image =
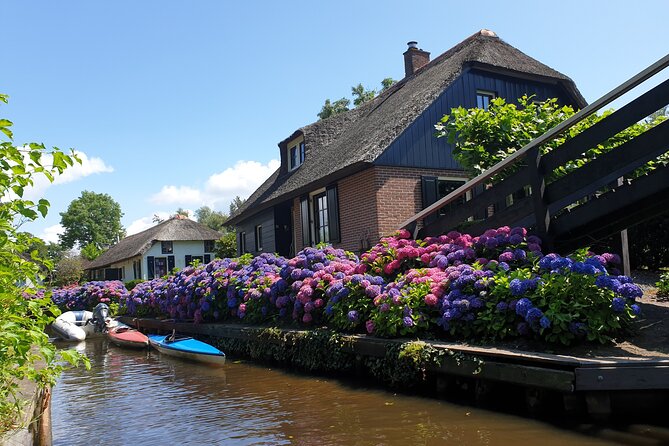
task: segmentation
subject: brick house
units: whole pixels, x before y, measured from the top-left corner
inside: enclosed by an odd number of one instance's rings
[[[324,242],[355,252],[365,251],[380,238],[393,232],[399,224],[464,183],[467,178],[453,157],[451,148],[444,138],[435,138],[434,124],[455,106],[486,108],[491,98],[500,97],[513,101],[524,94],[534,95],[539,100],[556,97],[560,103],[582,108],[586,103],[571,79],[521,52],[487,30],[481,30],[430,62],[430,53],[420,49],[412,41],[404,55],[405,77],[370,101],[352,110],[302,127],[279,143],[281,166],[249,198],[228,222],[237,228],[238,252],[276,252],[282,255],[292,255],[306,246]]]

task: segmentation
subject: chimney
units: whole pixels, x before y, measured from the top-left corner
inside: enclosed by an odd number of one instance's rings
[[[416,41],[411,41],[407,43],[408,47],[407,51],[404,53],[405,73],[405,78],[413,75],[416,71],[430,62],[430,53],[418,48]]]

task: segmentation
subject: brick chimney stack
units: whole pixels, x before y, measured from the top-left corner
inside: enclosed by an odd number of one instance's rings
[[[405,77],[408,77],[415,73],[416,71],[430,62],[430,53],[418,48],[416,41],[411,41],[407,43],[408,47],[407,51],[403,53],[405,66]]]

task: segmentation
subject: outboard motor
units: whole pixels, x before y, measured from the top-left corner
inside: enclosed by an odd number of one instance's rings
[[[100,303],[93,309],[93,322],[95,325],[95,331],[100,332],[106,331],[107,325],[107,321],[109,318],[109,306],[104,303]]]

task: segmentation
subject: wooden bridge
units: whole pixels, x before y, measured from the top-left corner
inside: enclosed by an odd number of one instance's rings
[[[543,156],[539,148],[636,87],[651,79],[669,65],[669,54],[657,62],[491,168],[404,222],[400,226],[410,230],[416,239],[442,234],[454,229],[462,229],[475,236],[487,229],[504,225],[531,227],[543,238],[545,251],[565,252],[591,243],[649,219],[669,209],[669,166],[659,163],[655,169],[641,176],[632,174],[638,169],[669,151],[669,119],[559,178],[549,179],[554,171],[581,157],[583,153],[614,136],[669,104],[669,79],[634,98],[621,108]],[[449,212],[439,216],[439,210],[450,203]],[[507,196],[522,197],[508,203]],[[505,179],[493,183],[493,178],[501,176]],[[468,194],[474,198],[465,200]]]

